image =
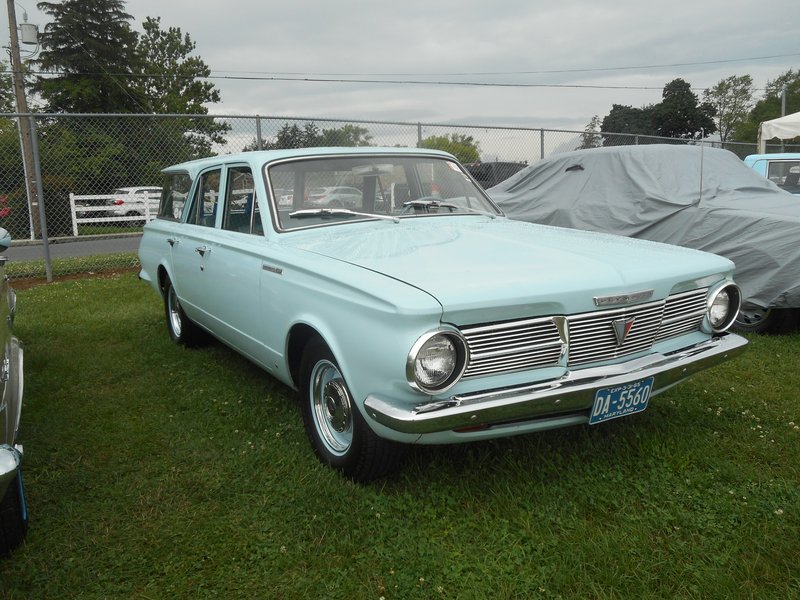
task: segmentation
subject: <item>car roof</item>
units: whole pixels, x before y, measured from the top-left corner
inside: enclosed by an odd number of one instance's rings
[[[800,159],[800,153],[768,153],[766,154],[753,154],[745,157],[744,162],[749,165],[758,160],[796,160]]]
[[[435,150],[412,148],[384,147],[316,147],[312,148],[271,150],[243,152],[227,155],[204,158],[173,165],[163,169],[164,173],[188,172],[195,173],[212,166],[222,164],[244,163],[261,166],[265,163],[283,159],[310,157],[361,155],[425,155],[453,160],[457,160],[454,156],[446,152]]]

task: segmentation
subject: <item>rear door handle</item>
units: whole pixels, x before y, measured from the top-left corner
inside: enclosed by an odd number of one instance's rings
[[[206,247],[208,246],[202,245],[204,246],[199,246],[195,248],[195,251],[198,252],[201,256],[205,256],[208,252],[209,255],[211,251],[211,248]]]
[[[178,240],[174,238],[167,238],[166,240],[168,244],[172,247],[174,247],[174,245],[178,243]]]

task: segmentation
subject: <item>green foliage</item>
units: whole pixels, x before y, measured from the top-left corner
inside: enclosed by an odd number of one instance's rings
[[[646,107],[638,108],[625,105],[613,104],[610,113],[603,118],[601,124],[601,130],[607,132],[642,135],[656,135],[656,131],[652,121],[652,105]]]
[[[37,77],[34,89],[43,97],[48,112],[104,113],[109,112],[148,112],[146,99],[137,86],[130,84],[133,76],[141,71],[141,61],[137,49],[138,34],[130,27],[131,14],[124,12],[124,0],[65,0],[61,2],[40,2],[37,7],[52,18],[41,34],[42,50],[35,64],[50,75]]]
[[[662,102],[640,108],[615,104],[609,114],[602,120],[601,129],[605,132],[621,133],[689,139],[698,139],[716,131],[716,125],[713,120],[714,108],[710,103],[699,103],[698,98],[691,90],[690,84],[682,79],[678,78],[666,84],[662,92]],[[611,136],[603,136],[606,143]]]
[[[598,135],[601,129],[601,121],[598,115],[594,115],[585,128],[584,133],[581,137],[581,144],[575,149],[589,149],[602,147],[603,143],[602,136]]]
[[[18,291],[17,333],[25,343],[26,393],[20,432],[32,522],[25,545],[0,564],[2,598],[380,598],[393,599],[467,598],[518,599],[795,598],[800,587],[800,533],[798,472],[800,429],[796,391],[800,386],[800,336],[753,337],[747,353],[654,398],[645,413],[594,427],[583,426],[486,442],[414,449],[401,472],[369,486],[353,485],[317,462],[305,437],[295,393],[220,343],[189,351],[175,346],[166,335],[163,306],[155,292],[132,274],[64,282]]]
[[[184,34],[180,28],[173,27],[163,30],[159,18],[148,17],[143,24],[144,34],[140,37],[137,48],[142,64],[142,77],[137,81],[150,110],[156,113],[172,114],[203,115],[209,113],[206,104],[220,102],[220,92],[212,82],[202,80],[210,75],[210,70],[202,59],[191,55],[196,46],[188,34]],[[191,151],[189,155],[194,157],[210,155],[213,143],[222,144],[226,142],[224,133],[230,130],[230,125],[209,119],[181,119],[175,130],[181,130],[180,136],[187,136]],[[170,139],[162,140],[162,146],[169,146],[180,142],[173,135]]]
[[[441,150],[453,154],[461,163],[468,163],[477,162],[480,158],[479,143],[471,136],[453,133],[448,136],[431,136],[422,140],[418,146],[422,148]]]
[[[13,86],[12,77],[10,71],[9,64],[3,60],[0,60],[0,112],[7,113],[15,112],[15,99],[13,91]]]
[[[272,141],[262,141],[260,147],[265,150],[276,149],[340,146],[354,147],[371,145],[372,136],[366,128],[352,124],[346,124],[340,128],[320,129],[314,122],[305,123],[302,128],[295,124],[284,123]],[[259,150],[259,145],[256,139],[242,149],[248,151]]]
[[[703,96],[704,102],[714,107],[716,124],[722,143],[726,142],[735,129],[746,119],[753,105],[753,97],[754,91],[752,78],[748,75],[732,76],[721,80],[713,87],[704,91]]]
[[[790,70],[780,75],[774,80],[768,82],[764,96],[758,101],[750,112],[747,119],[739,123],[735,129],[735,139],[738,141],[755,143],[757,139],[759,126],[761,122],[779,118],[782,111],[782,92],[784,85],[786,89],[786,114],[791,114],[800,111],[800,71]],[[795,138],[794,143],[800,142],[800,138]]]

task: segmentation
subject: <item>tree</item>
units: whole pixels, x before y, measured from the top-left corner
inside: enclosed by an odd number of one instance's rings
[[[625,105],[613,104],[610,113],[601,121],[601,131],[622,134],[649,135],[656,135],[656,131],[652,121],[653,105],[637,108]],[[608,145],[608,136],[603,136],[605,145]]]
[[[601,127],[601,121],[598,115],[594,115],[585,128],[581,143],[576,149],[583,149],[598,148],[603,145],[603,139],[599,134]]]
[[[321,129],[313,122],[308,122],[301,128],[296,124],[290,125],[286,122],[279,130],[274,140],[270,142],[262,140],[260,146],[255,139],[244,147],[242,151],[254,151],[260,148],[267,149],[281,149],[332,146],[344,146],[351,147],[371,145],[372,136],[366,128],[351,124],[347,124],[339,128]]]
[[[786,89],[786,114],[791,114],[800,111],[800,70],[796,71],[789,69],[788,71],[780,75],[774,80],[768,82],[765,93],[761,100],[757,101],[747,118],[736,126],[734,136],[737,141],[755,143],[757,139],[759,123],[781,117],[782,111],[782,98],[784,85]]]
[[[12,78],[10,73],[8,64],[4,61],[0,61],[0,112],[9,113],[15,112],[15,98],[13,92],[13,87]]]
[[[713,87],[704,91],[703,96],[704,101],[715,108],[716,118],[716,124],[722,143],[726,142],[737,126],[746,120],[753,105],[753,95],[754,91],[752,78],[748,75],[732,76],[721,80]]]
[[[339,128],[327,129],[323,129],[321,136],[321,146],[342,146],[351,147],[370,146],[371,142],[372,136],[366,128],[351,124],[347,124]]]
[[[131,77],[141,72],[140,60],[137,51],[137,34],[130,26],[131,15],[124,11],[124,0],[65,0],[59,3],[40,2],[38,8],[52,17],[52,22],[47,24],[41,36],[42,51],[35,64],[50,75],[37,77],[34,88],[45,101],[47,112],[107,113],[112,112],[147,112],[147,103],[139,87],[130,85]]]
[[[609,114],[602,120],[601,129],[604,133],[602,137],[604,145],[613,145],[616,141],[613,134],[625,134],[646,135],[688,139],[698,139],[717,130],[713,119],[714,107],[708,103],[699,104],[697,96],[692,92],[690,84],[679,78],[666,84],[662,92],[662,102],[640,108],[623,105],[614,104]]]
[[[201,58],[191,55],[196,47],[189,34],[184,34],[180,28],[170,27],[165,31],[161,29],[160,18],[147,17],[143,25],[144,33],[138,40],[137,51],[141,59],[141,78],[139,86],[151,110],[156,113],[207,114],[208,110],[205,104],[220,102],[220,94],[213,83],[201,80],[210,76],[211,70]]]
[[[477,162],[480,158],[479,147],[479,143],[471,136],[453,133],[448,136],[431,136],[422,140],[419,145],[420,148],[436,149],[448,152],[454,155],[460,162],[465,163]]]
[[[697,95],[692,92],[690,84],[682,79],[678,78],[665,85],[662,94],[662,102],[653,106],[653,124],[659,136],[675,138],[702,139],[705,135],[716,132],[716,125],[713,120],[714,114],[714,107],[707,103],[699,104]]]
[[[210,75],[210,69],[200,57],[191,55],[196,47],[188,33],[184,34],[180,28],[170,27],[165,31],[161,27],[160,18],[148,17],[143,24],[144,34],[139,38],[137,49],[140,59],[141,76],[137,83],[150,111],[158,113],[196,115],[207,115],[208,111],[206,104],[220,102],[220,93],[213,83],[202,80]],[[217,122],[209,118],[181,119],[173,129],[180,130],[180,134],[188,137],[192,157],[209,155],[213,143],[226,144],[223,134],[231,129],[228,124]]]

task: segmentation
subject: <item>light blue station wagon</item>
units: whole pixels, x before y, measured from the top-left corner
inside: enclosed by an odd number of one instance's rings
[[[439,151],[372,147],[264,151],[197,160],[168,168],[158,218],[145,226],[140,248],[141,276],[163,297],[168,333],[177,343],[191,345],[208,332],[302,394],[301,413],[311,445],[322,461],[359,482],[382,476],[396,467],[407,444],[443,444],[514,435],[571,425],[596,424],[645,410],[650,398],[695,373],[737,355],[747,340],[727,332],[742,302],[730,261],[712,254],[645,241],[507,220],[453,156]],[[334,193],[325,204],[312,190],[350,188],[346,204]]]

